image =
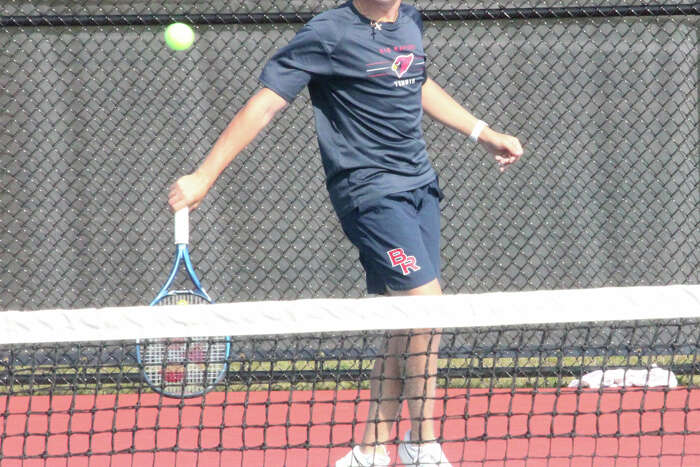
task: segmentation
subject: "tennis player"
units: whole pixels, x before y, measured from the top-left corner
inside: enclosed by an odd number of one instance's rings
[[[427,60],[422,41],[423,24],[418,10],[397,0],[353,0],[315,17],[284,47],[277,51],[261,72],[261,88],[236,115],[196,171],[177,180],[168,194],[172,209],[196,208],[224,169],[289,102],[308,86],[315,114],[317,134],[331,202],[349,239],[358,249],[370,294],[415,295],[440,295],[440,188],[427,154],[421,126],[423,112],[481,143],[493,156],[501,171],[518,160],[523,152],[519,139],[494,131],[463,108],[426,74]],[[402,400],[406,400],[412,424],[397,451],[401,462],[413,466],[450,466],[437,440],[433,415],[440,330],[414,330],[395,334],[388,339],[385,357],[377,360],[372,372],[370,409],[362,441],[337,462],[337,466],[379,466],[392,464],[385,446],[391,439],[391,430],[398,417]]]

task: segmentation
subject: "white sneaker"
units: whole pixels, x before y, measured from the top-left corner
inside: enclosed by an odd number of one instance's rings
[[[371,467],[390,466],[391,461],[388,455],[377,452],[373,454],[366,454],[361,451],[360,446],[356,446],[347,454],[336,462],[336,467]]]
[[[428,467],[453,467],[445,456],[440,446],[437,442],[433,442],[422,444],[410,441],[410,431],[408,431],[404,437],[404,441],[399,445],[398,450],[399,458],[403,464],[407,466]]]

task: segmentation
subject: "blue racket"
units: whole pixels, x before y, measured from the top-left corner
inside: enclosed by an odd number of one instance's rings
[[[136,354],[145,380],[151,388],[165,396],[183,398],[200,396],[209,391],[224,378],[227,371],[230,348],[230,341],[228,337],[210,337],[201,337],[160,339],[148,339],[137,341]],[[202,286],[194,270],[189,254],[189,212],[186,208],[175,212],[175,233],[176,255],[172,269],[163,287],[152,302],[150,306],[176,305],[180,306],[209,304],[213,301]],[[179,272],[183,267],[194,288],[187,290],[172,289]]]

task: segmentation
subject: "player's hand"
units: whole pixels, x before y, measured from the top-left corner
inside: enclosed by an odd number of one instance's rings
[[[169,205],[173,211],[177,211],[183,208],[188,207],[191,211],[197,208],[209,190],[210,186],[209,182],[202,176],[196,172],[179,178],[171,187],[169,193]]]
[[[499,133],[489,129],[485,128],[478,140],[494,157],[499,166],[501,172],[505,171],[507,167],[519,160],[523,153],[523,149],[519,140],[515,137],[508,135]]]

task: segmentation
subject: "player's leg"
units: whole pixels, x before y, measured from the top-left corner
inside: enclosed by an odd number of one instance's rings
[[[393,332],[388,339],[383,358],[376,360],[372,371],[370,383],[370,406],[362,443],[362,451],[368,453],[376,451],[385,452],[383,444],[390,440],[393,424],[397,420],[402,400],[406,400],[411,420],[411,433],[414,440],[431,441],[435,439],[433,418],[437,367],[437,354],[440,338],[439,330],[425,329]],[[435,279],[427,284],[403,292],[387,291],[392,295],[441,295],[439,280]]]
[[[435,441],[439,438],[434,414],[436,393],[438,351],[441,335],[441,329],[422,329],[413,330],[406,343],[408,357],[403,370],[405,377],[403,396],[407,401],[411,422],[411,429],[398,448],[399,458],[403,464],[436,467],[451,467],[439,444]],[[435,182],[419,192],[418,211],[420,235],[434,265],[436,276],[440,278],[440,225],[439,202],[442,196]],[[438,280],[423,287],[401,293],[412,295],[438,295],[442,293]]]
[[[389,290],[405,293],[433,290],[436,285],[439,292],[439,265],[434,265],[435,259],[430,256],[436,249],[439,256],[439,247],[427,249],[423,242],[418,211],[421,197],[415,194],[426,190],[420,189],[390,195],[360,209],[340,220],[349,239],[358,247],[362,264],[367,274],[368,293],[385,293]],[[384,444],[391,440],[393,425],[398,418],[404,387],[407,348],[420,349],[421,356],[410,361],[413,366],[423,366],[420,375],[425,380],[425,367],[429,344],[422,342],[420,337],[408,339],[405,332],[396,332],[388,337],[384,353],[375,361],[370,384],[371,400],[368,417],[361,445],[354,449],[359,456],[363,454],[385,456]],[[414,384],[416,388],[425,389],[425,381]],[[345,463],[347,456],[336,465],[364,465]],[[437,235],[439,239],[439,216],[438,212]]]
[[[406,344],[409,357],[405,363],[404,396],[407,402],[411,421],[410,437],[414,441],[428,442],[437,439],[434,418],[438,353],[441,335],[441,329],[420,329],[412,331],[413,335]],[[440,210],[439,203],[443,196],[436,181],[416,192],[418,223],[421,238],[434,267],[436,277],[441,277],[440,236]],[[392,294],[411,295],[442,295],[442,290],[438,279],[421,287],[403,292],[392,291]]]
[[[411,423],[410,439],[419,442],[429,442],[438,439],[435,435],[434,416],[438,353],[441,334],[441,329],[413,329],[409,331],[401,331],[397,343],[400,369],[399,369],[403,382],[402,398],[406,400]],[[442,295],[439,281],[435,279],[426,285],[406,291],[400,292],[390,291],[391,295],[415,296],[420,295]]]
[[[377,451],[381,453],[386,453],[384,445],[391,437],[391,432],[401,406],[401,397],[403,389],[400,356],[405,346],[405,339],[401,336],[390,336],[387,340],[383,356],[376,359],[370,377],[370,406],[361,445],[362,451],[368,453]]]

